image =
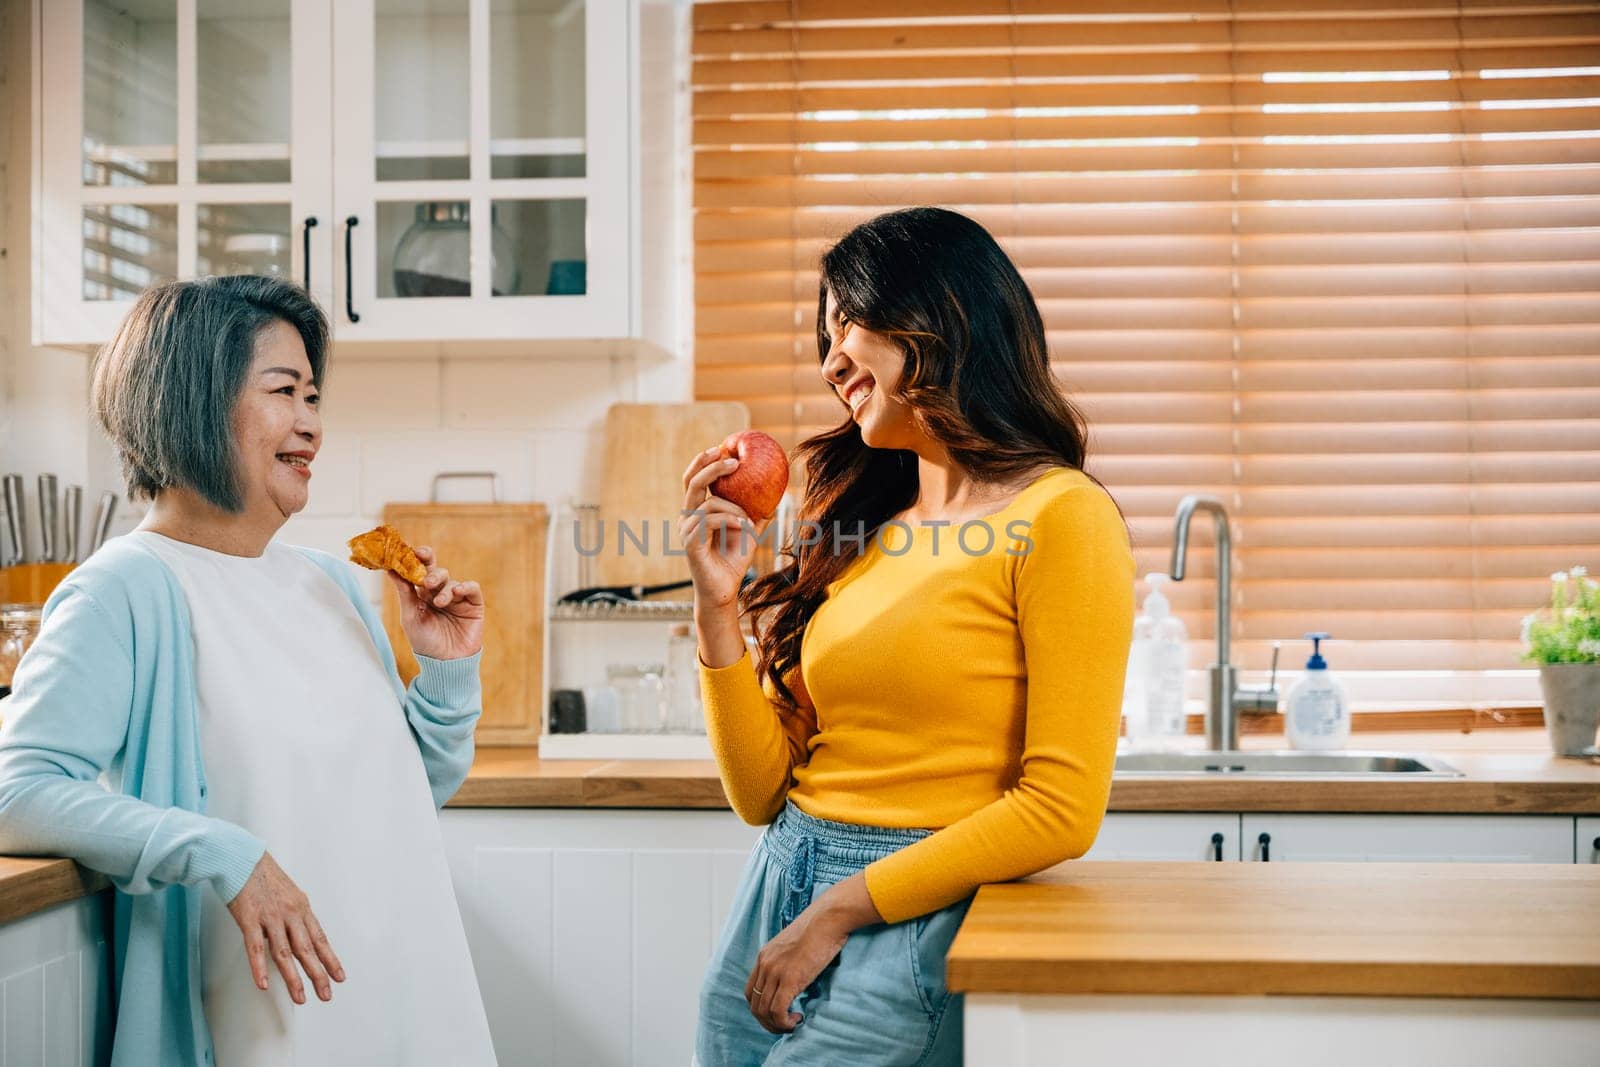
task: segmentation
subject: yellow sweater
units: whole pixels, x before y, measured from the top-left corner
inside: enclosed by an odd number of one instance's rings
[[[1080,472],[1060,467],[1039,477],[983,524],[995,534],[991,550],[983,526],[970,526],[959,544],[956,527],[888,527],[831,587],[803,636],[800,674],[811,705],[785,714],[762,689],[749,654],[730,667],[700,670],[710,740],[732,808],[752,825],[771,822],[787,798],[814,818],[885,827],[936,829],[931,836],[866,868],[866,887],[887,922],[903,921],[961,900],[981,884],[1019,878],[1085,853],[1097,835],[1109,795],[1132,622],[1134,567],[1123,522],[1108,495]]]

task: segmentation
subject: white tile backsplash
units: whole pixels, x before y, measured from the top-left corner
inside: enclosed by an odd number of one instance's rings
[[[380,361],[340,360],[336,345],[329,363],[323,408],[330,433],[375,429],[388,431],[437,429],[442,426],[441,405],[441,362],[436,360]]]
[[[598,502],[601,470],[604,451],[603,425],[585,432],[569,431],[547,431],[534,434],[533,444],[534,482],[539,499],[549,505],[553,516],[558,507],[575,498],[588,502]]]
[[[611,358],[590,358],[581,360],[535,361],[454,359],[443,364],[443,417],[446,427],[472,429],[586,430],[603,425],[607,408],[620,397]]]
[[[533,484],[532,437],[525,433],[484,433],[455,430],[430,433],[375,433],[362,436],[362,476],[361,499],[363,513],[379,513],[387,502],[429,502],[434,475],[454,471],[494,471],[499,477],[501,501],[523,501],[541,499]]]

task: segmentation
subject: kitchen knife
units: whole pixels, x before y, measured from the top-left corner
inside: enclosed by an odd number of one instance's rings
[[[83,486],[70,485],[65,489],[64,500],[64,517],[62,561],[71,564],[79,563],[82,544],[82,508]]]
[[[39,474],[38,479],[38,487],[39,495],[38,504],[41,523],[41,562],[55,562],[59,557],[59,547],[57,539],[58,521],[58,483],[57,476],[53,474]]]
[[[19,565],[25,561],[26,549],[24,540],[26,523],[23,512],[24,502],[22,476],[18,474],[7,474],[4,480],[4,493],[6,502],[8,531],[13,549],[7,561],[8,565]]]
[[[107,490],[101,497],[97,507],[87,555],[92,556],[101,546],[107,538],[114,517],[117,501],[117,494]]]

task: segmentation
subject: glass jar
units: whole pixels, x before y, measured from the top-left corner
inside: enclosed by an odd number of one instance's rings
[[[664,705],[663,666],[658,663],[622,663],[607,665],[607,678],[609,686],[616,692],[621,731],[625,733],[660,733],[664,726]]]
[[[37,605],[0,604],[0,690],[9,693],[14,673],[24,654],[37,636],[41,617],[41,607]]]
[[[400,238],[393,257],[393,278],[396,294],[401,297],[469,296],[471,284],[471,241],[470,210],[467,201],[418,203],[415,210],[415,220]],[[498,223],[495,210],[491,208],[492,281],[491,288],[494,296],[519,292],[520,272],[517,248],[513,239]]]
[[[222,270],[218,273],[237,274],[250,274],[282,278],[285,274],[290,257],[289,240],[286,235],[275,233],[243,233],[227,236],[222,243]]]
[[[666,730],[670,733],[689,734],[706,732],[699,680],[697,642],[688,624],[674,624],[669,634],[665,681],[666,697]]]

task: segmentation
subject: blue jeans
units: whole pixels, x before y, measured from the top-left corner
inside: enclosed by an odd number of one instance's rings
[[[776,1065],[945,1067],[962,1063],[961,997],[950,994],[944,982],[945,957],[971,899],[903,923],[871,925],[852,934],[839,955],[790,1007],[805,1019],[791,1034],[775,1035],[764,1030],[749,1010],[743,991],[760,949],[790,923],[823,891],[876,861],[928,835],[929,831],[879,828],[815,819],[788,803],[752,851],[701,991],[695,1058],[701,1067],[744,1067]]]

